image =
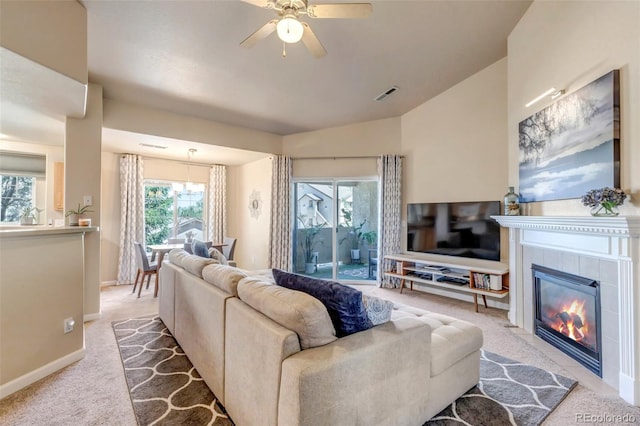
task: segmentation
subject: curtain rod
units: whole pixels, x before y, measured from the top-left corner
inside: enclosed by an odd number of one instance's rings
[[[137,155],[144,159],[150,159],[167,161],[176,162],[187,165],[202,166],[204,167],[216,165],[219,165],[226,166],[222,164],[212,163],[200,163],[184,161],[175,159],[158,157],[129,153],[120,153],[119,155],[123,156],[124,155]]]
[[[331,160],[354,159],[371,159],[375,158],[376,159],[380,157],[381,156],[350,156],[334,157],[336,156],[330,157],[321,157],[317,156],[319,157],[291,157],[292,160]],[[404,158],[404,155],[400,155],[401,158]]]

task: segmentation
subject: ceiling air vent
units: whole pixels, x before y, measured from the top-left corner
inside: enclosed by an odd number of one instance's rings
[[[164,146],[160,145],[145,143],[140,143],[139,145],[141,146],[153,148],[160,149],[167,149],[168,147],[169,146]]]
[[[398,87],[396,86],[392,86],[392,87],[388,89],[384,92],[379,95],[375,98],[375,101],[381,101],[385,98],[393,93],[398,90]]]

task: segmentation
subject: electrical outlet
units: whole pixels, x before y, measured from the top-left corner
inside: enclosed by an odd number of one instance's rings
[[[92,206],[93,202],[92,200],[92,196],[88,195],[85,195],[83,198],[84,206]]]
[[[75,322],[73,318],[66,318],[64,321],[63,326],[65,335],[66,334],[72,332],[75,324]]]

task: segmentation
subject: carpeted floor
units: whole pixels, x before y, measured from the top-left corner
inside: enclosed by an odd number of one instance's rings
[[[113,322],[113,328],[122,358],[126,380],[128,385],[136,417],[140,426],[162,423],[171,424],[224,425],[232,424],[223,408],[198,374],[175,340],[158,317],[122,320]],[[428,426],[461,424],[470,425],[539,425],[576,385],[577,381],[482,350],[480,376],[480,383],[428,422]]]
[[[84,324],[86,340],[86,356],[81,360],[31,385],[0,400],[0,424],[16,426],[60,426],[79,425],[135,426],[137,423],[125,378],[120,355],[111,322],[124,319],[158,314],[157,298],[153,298],[153,291],[143,290],[141,299],[131,292],[133,286],[109,286],[101,289],[101,318]],[[596,416],[625,415],[640,419],[640,409],[623,401],[615,390],[606,385],[598,378],[557,351],[544,349],[546,345],[524,331],[505,327],[508,323],[505,311],[481,308],[479,313],[474,312],[473,304],[417,291],[403,291],[383,289],[372,286],[356,286],[361,290],[369,294],[430,311],[439,312],[472,322],[483,330],[484,342],[483,347],[492,352],[579,380],[578,384],[561,403],[543,422],[543,426],[585,425],[585,415]]]
[[[126,320],[114,322],[113,326],[122,359],[125,375],[136,417],[140,426],[153,424],[182,425],[188,424],[197,425],[228,425],[232,424],[222,407],[193,366],[159,317]]]
[[[429,426],[443,425],[490,425],[494,426],[511,425],[539,425],[558,405],[576,385],[576,381],[563,376],[483,350],[481,358],[480,373],[480,383],[425,424]]]

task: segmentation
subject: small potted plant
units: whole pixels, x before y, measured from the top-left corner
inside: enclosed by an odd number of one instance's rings
[[[78,208],[69,210],[65,213],[65,217],[69,217],[69,226],[79,226],[79,220],[85,213],[92,212],[89,208],[89,206],[83,206],[81,207],[78,203]]]
[[[311,274],[315,272],[318,253],[315,249],[317,243],[316,237],[321,230],[325,225],[323,222],[322,224],[310,225],[304,228],[301,228],[302,233],[302,237],[300,244],[304,256],[305,264],[305,274]]]
[[[22,225],[33,225],[34,223],[37,219],[35,214],[36,210],[36,208],[30,205],[25,207],[24,207],[22,211],[21,210],[20,223]]]
[[[594,189],[587,192],[581,199],[583,205],[591,207],[591,215],[596,216],[617,216],[618,214],[617,208],[624,203],[627,196],[621,189],[617,188],[604,187],[600,189]]]

